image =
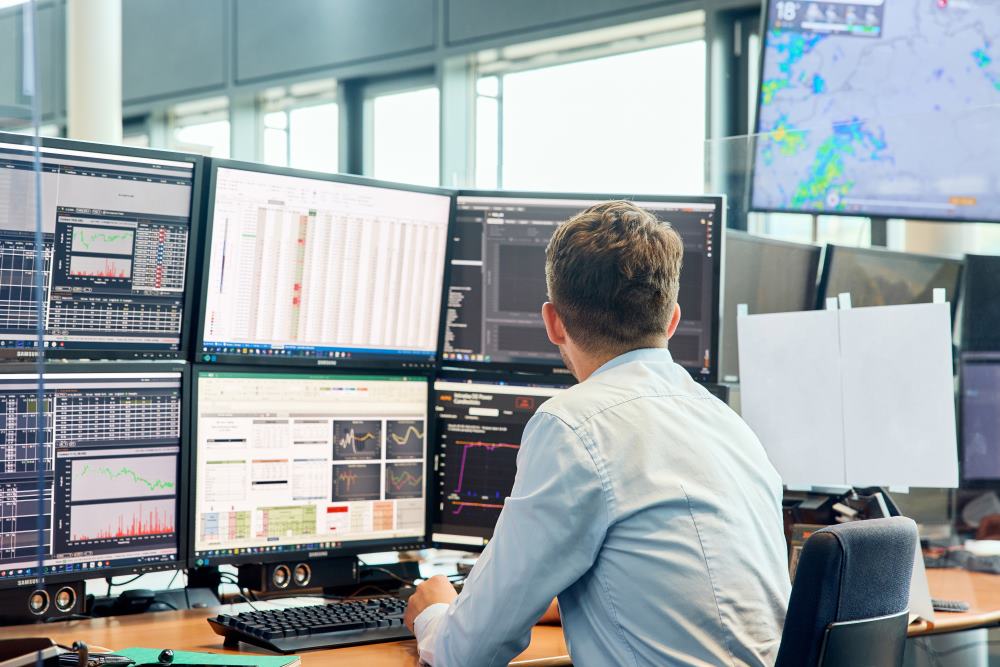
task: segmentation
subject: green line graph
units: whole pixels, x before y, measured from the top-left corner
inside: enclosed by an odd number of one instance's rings
[[[92,253],[126,255],[131,255],[135,233],[134,230],[115,230],[78,226],[73,229],[72,244],[72,251]]]
[[[73,460],[72,465],[72,497],[74,501],[173,495],[176,488],[177,460],[174,455],[110,459]]]

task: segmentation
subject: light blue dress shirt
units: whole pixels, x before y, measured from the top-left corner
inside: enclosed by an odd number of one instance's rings
[[[612,359],[586,380],[544,403],[525,429],[514,487],[500,515],[493,538],[472,571],[460,596],[450,605],[438,604],[426,608],[414,622],[421,659],[437,667],[503,666],[528,646],[532,626],[557,595],[565,636],[574,665],[581,667],[619,665],[772,665],[776,656],[790,588],[781,511],[782,482],[750,428],[671,359],[667,349],[640,349]]]

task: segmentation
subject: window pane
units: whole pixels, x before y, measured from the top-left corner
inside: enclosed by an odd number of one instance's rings
[[[817,216],[817,242],[823,244],[828,243],[848,246],[869,247],[871,242],[869,218],[864,217]]]
[[[280,166],[287,166],[288,162],[288,135],[286,131],[282,129],[265,128],[264,133],[264,140],[263,151],[265,163]]]
[[[122,144],[126,146],[141,147],[145,148],[150,146],[150,139],[149,134],[141,134],[123,135]]]
[[[477,82],[477,94],[482,96],[495,97],[499,96],[499,78],[496,76],[486,76],[478,78]]]
[[[749,213],[747,217],[749,233],[771,237],[792,242],[809,243],[813,242],[812,216],[805,214],[776,213]]]
[[[265,114],[264,121],[265,128],[271,128],[283,130],[288,128],[288,118],[285,111],[278,111]]]
[[[503,84],[503,187],[509,188],[636,193],[701,193],[704,189],[705,93],[705,43],[699,41],[506,75]]]
[[[205,123],[176,127],[173,132],[174,137],[173,148],[181,150],[185,150],[219,158],[228,158],[230,154],[230,121],[214,121]]]
[[[290,113],[290,166],[297,168],[331,172],[337,172],[339,168],[338,150],[339,146],[339,110],[337,104],[331,103],[294,109]]]
[[[497,182],[498,154],[498,133],[499,129],[498,104],[497,99],[486,97],[477,97],[476,120],[476,188],[495,189],[499,186]]]
[[[439,181],[439,94],[438,88],[427,88],[374,97],[373,120],[373,175],[378,179],[427,185],[437,185]]]

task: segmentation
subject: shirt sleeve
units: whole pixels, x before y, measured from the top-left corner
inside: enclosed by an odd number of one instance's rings
[[[553,599],[593,566],[609,524],[609,509],[597,463],[583,439],[559,418],[547,413],[537,413],[527,425],[518,455],[515,482],[498,520],[493,537],[468,578],[461,594],[446,608],[438,607],[421,623],[419,618],[415,625],[421,660],[438,667],[505,665],[529,645],[532,627]]]

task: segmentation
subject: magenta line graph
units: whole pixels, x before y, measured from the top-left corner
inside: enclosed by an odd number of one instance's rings
[[[459,468],[458,479],[454,493],[460,495],[463,489],[466,464],[469,451],[474,448],[482,448],[488,451],[493,451],[497,449],[509,449],[518,450],[520,446],[516,444],[504,443],[495,443],[480,441],[455,440],[455,445],[463,447]],[[465,506],[470,506],[492,509],[499,509],[503,507],[503,504],[462,501],[453,501],[453,505],[457,507],[452,513],[454,515],[459,515]]]

